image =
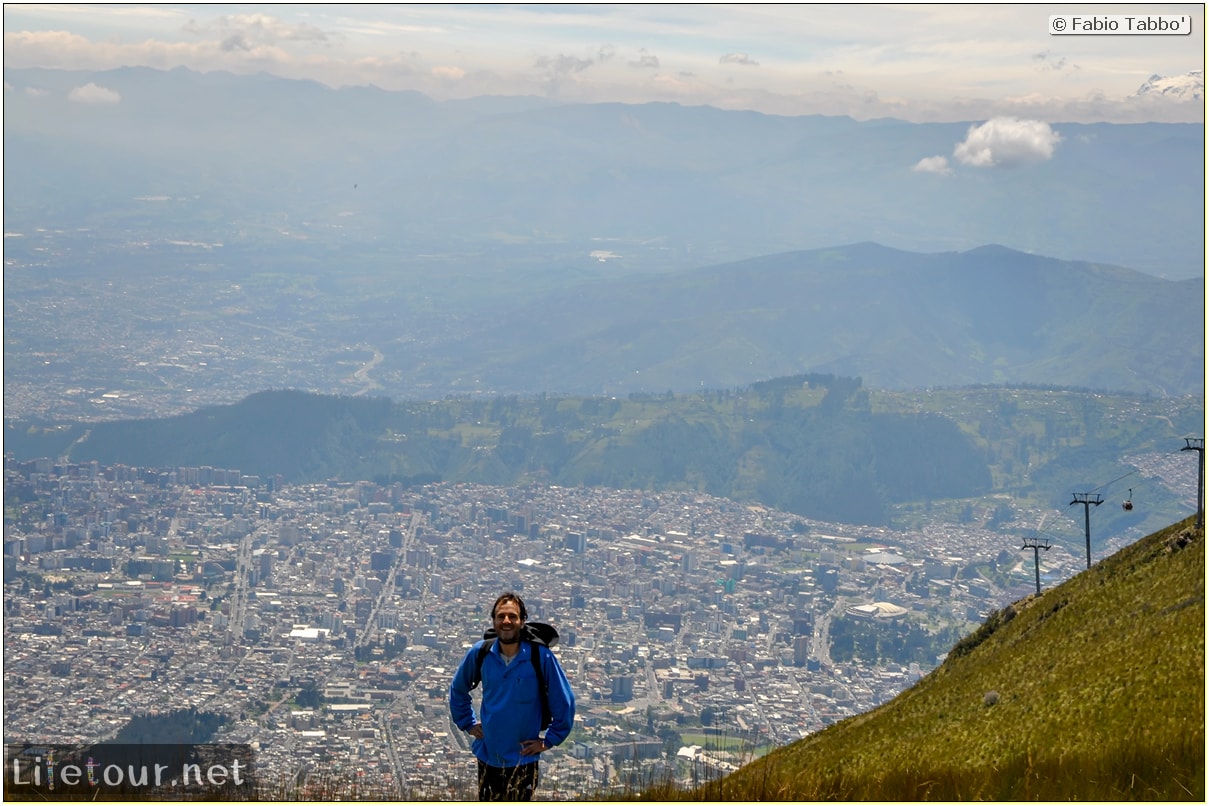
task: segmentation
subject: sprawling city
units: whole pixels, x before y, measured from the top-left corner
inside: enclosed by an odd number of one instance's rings
[[[193,710],[225,720],[214,741],[252,745],[260,780],[286,794],[315,794],[305,786],[426,798],[461,797],[473,781],[473,757],[448,715],[448,682],[467,649],[489,625],[490,604],[502,590],[517,591],[527,603],[531,620],[552,623],[561,634],[556,653],[575,689],[578,719],[570,739],[545,757],[541,798],[624,790],[658,777],[697,782],[892,698],[938,664],[954,639],[974,629],[988,612],[1081,571],[1086,559],[1073,551],[1023,551],[1018,540],[973,524],[941,525],[911,533],[821,522],[694,493],[442,484],[411,489],[360,482],[293,486],[212,467],[163,470],[7,460],[4,497],[13,517],[4,546],[5,742],[78,743],[110,740],[134,716]],[[1171,463],[1147,472],[1187,475],[1187,468]],[[1194,490],[1194,478],[1167,479]],[[880,646],[859,637],[882,634]]]

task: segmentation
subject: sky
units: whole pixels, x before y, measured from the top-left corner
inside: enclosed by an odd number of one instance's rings
[[[96,70],[129,66],[257,73],[314,80],[330,86],[373,85],[389,90],[417,90],[440,100],[485,95],[535,95],[568,102],[674,102],[785,115],[848,115],[859,120],[892,117],[913,122],[976,121],[1013,117],[1042,122],[1203,122],[1205,41],[1203,4],[1000,5],[570,4],[527,5],[513,4],[4,4],[4,66]],[[1081,15],[1083,24],[1112,15],[1186,15],[1192,27],[1188,35],[1053,35],[1050,14]]]

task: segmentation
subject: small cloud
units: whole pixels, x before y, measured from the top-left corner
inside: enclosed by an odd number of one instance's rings
[[[1052,158],[1055,146],[1062,140],[1061,135],[1053,131],[1047,123],[1034,120],[1023,120],[1011,117],[997,117],[979,125],[971,126],[964,141],[955,146],[953,157],[963,164],[975,167],[1011,167],[1045,161]]]
[[[1078,64],[1069,63],[1065,56],[1056,58],[1050,52],[1040,52],[1032,56],[1033,61],[1038,63],[1039,69],[1054,71],[1073,70],[1077,71],[1081,69]]]
[[[592,66],[595,62],[590,59],[583,59],[573,56],[561,54],[554,58],[543,56],[538,58],[535,62],[535,67],[548,71],[554,75],[561,76],[581,72]]]
[[[923,158],[912,167],[912,171],[916,172],[931,173],[942,175],[950,174],[951,170],[948,163],[948,159],[944,156],[939,155],[930,157]]]
[[[99,86],[91,82],[85,85],[72,89],[68,95],[68,100],[75,103],[96,104],[116,104],[120,102],[121,98],[120,94],[113,90]]]
[[[224,37],[220,44],[220,50],[224,52],[247,51],[251,50],[252,46],[246,37],[241,33],[234,33]]]
[[[639,50],[639,55],[637,59],[628,62],[628,66],[636,68],[652,68],[657,69],[661,65],[659,60],[655,55],[648,53],[645,48]]]
[[[576,82],[578,79],[574,77],[598,63],[597,58],[582,58],[564,54],[560,54],[556,57],[540,56],[534,63],[534,67],[545,72],[545,81],[548,92],[556,95],[564,81]],[[600,49],[599,56],[600,60],[606,60],[611,58],[611,49],[607,46]]]
[[[719,64],[737,64],[747,66],[758,66],[758,62],[750,58],[748,54],[744,53],[728,53],[719,58]]]
[[[448,81],[455,81],[463,79],[466,74],[464,69],[456,66],[436,66],[431,69],[431,75],[435,78]]]
[[[294,25],[267,14],[251,13],[219,16],[211,23],[203,25],[191,19],[181,28],[184,32],[196,35],[206,35],[215,29],[224,36],[224,46],[228,42],[241,42],[250,46],[256,44],[273,44],[283,42],[313,42],[326,43],[329,39],[328,35],[320,29],[308,24]]]
[[[40,97],[48,95],[49,91],[45,89],[33,87],[26,87],[25,90],[26,95],[33,97]],[[10,88],[6,84],[6,89]]]

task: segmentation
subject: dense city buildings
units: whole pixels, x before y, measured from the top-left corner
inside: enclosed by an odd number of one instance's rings
[[[556,652],[576,691],[579,717],[571,738],[545,760],[541,798],[637,785],[660,774],[696,781],[888,700],[939,664],[954,635],[970,632],[988,612],[1033,592],[1033,557],[1015,539],[976,525],[939,525],[911,532],[826,523],[695,493],[441,484],[414,488],[359,482],[290,486],[216,467],[160,469],[13,461],[5,464],[4,741],[78,744],[112,738],[132,716],[192,709],[226,718],[214,742],[250,743],[265,780],[319,780],[358,791],[463,796],[473,777],[473,759],[447,714],[448,681],[467,647],[488,627],[490,602],[505,589],[521,594],[533,619],[554,624],[562,636]],[[1041,557],[1047,586],[1082,570],[1085,557],[1059,548]],[[860,636],[871,630],[907,638],[872,655]]]

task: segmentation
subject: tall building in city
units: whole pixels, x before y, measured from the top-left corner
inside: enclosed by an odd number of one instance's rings
[[[568,532],[565,538],[564,543],[565,547],[577,554],[583,554],[586,550],[586,535],[580,532]]]
[[[804,635],[800,634],[795,636],[793,644],[794,660],[794,665],[798,667],[805,666],[809,657],[811,645],[811,637],[808,633]]]
[[[627,702],[633,699],[634,678],[629,675],[620,675],[612,678],[612,690],[611,697],[612,701],[616,703]]]

